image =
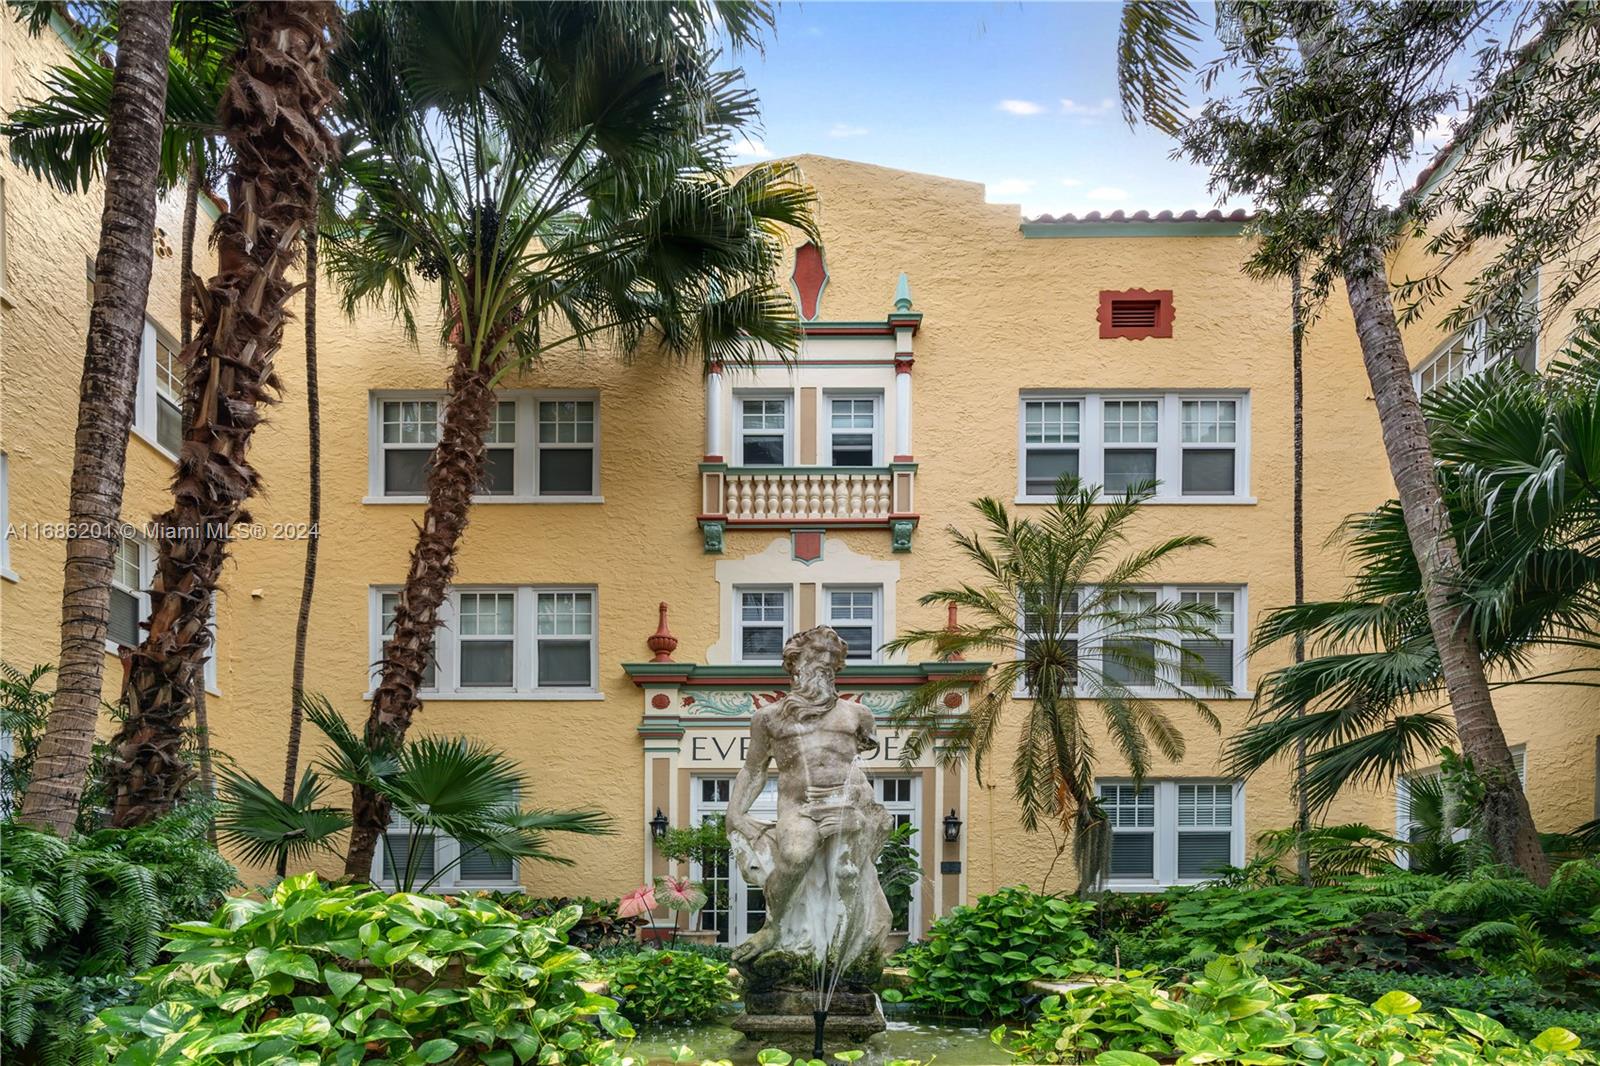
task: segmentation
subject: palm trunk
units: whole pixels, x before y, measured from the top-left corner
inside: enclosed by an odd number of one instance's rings
[[[1305,602],[1304,561],[1304,445],[1303,362],[1304,321],[1301,272],[1297,262],[1291,278],[1291,309],[1293,440],[1293,569],[1294,601],[1297,606]],[[1297,848],[1297,869],[1301,882],[1308,887],[1312,885],[1312,869],[1307,835],[1310,825],[1310,804],[1305,788],[1307,743],[1303,737],[1297,741],[1295,770]],[[1303,634],[1297,633],[1294,643],[1294,662],[1303,662],[1305,658],[1305,642]],[[1297,714],[1304,715],[1303,706]]]
[[[392,632],[383,649],[381,676],[373,697],[365,732],[369,745],[392,745],[401,742],[420,703],[417,694],[424,672],[432,656],[438,613],[454,576],[457,546],[466,527],[472,495],[484,476],[487,454],[484,441],[494,407],[494,367],[478,364],[471,345],[458,341],[439,438],[427,475],[428,503],[412,555],[407,580],[399,598]],[[378,840],[389,821],[389,802],[359,785],[353,789],[353,822],[345,869],[347,878],[369,878]]]
[[[1455,597],[1462,584],[1462,567],[1435,470],[1431,446],[1394,313],[1390,287],[1379,247],[1356,236],[1359,217],[1377,210],[1364,186],[1349,199],[1365,198],[1369,203],[1343,204],[1340,224],[1346,241],[1344,279],[1379,417],[1385,446],[1423,586],[1431,631],[1437,650],[1461,745],[1485,780],[1484,821],[1486,835],[1498,862],[1515,866],[1539,884],[1547,883],[1550,873],[1492,701],[1476,636]]]
[[[129,714],[114,740],[108,775],[116,826],[139,825],[170,810],[194,774],[180,751],[210,645],[209,608],[235,523],[249,519],[243,508],[260,481],[248,460],[250,441],[277,384],[273,367],[293,286],[285,279],[306,229],[312,225],[318,178],[335,145],[322,120],[335,94],[325,70],[338,9],[326,0],[246,3],[241,11],[243,45],[221,105],[221,120],[235,159],[229,183],[229,210],[217,223],[219,272],[196,297],[202,324],[184,353],[186,426],[174,483],[174,506],[159,518],[160,550],[147,637],[133,657],[128,688]]]
[[[69,502],[69,526],[77,535],[67,541],[56,695],[21,810],[21,821],[66,836],[76,822],[101,704],[114,548],[120,524],[125,478],[124,461],[132,418],[152,260],[171,21],[170,4],[129,4],[121,8],[111,100],[104,203],[79,404]]]
[[[320,529],[320,409],[317,373],[316,303],[317,299],[317,232],[314,226],[306,233],[304,311],[309,467],[308,511],[309,526],[305,554],[302,587],[296,626],[291,686],[291,706],[283,792],[284,802],[291,802],[294,795],[302,733],[305,665],[310,615],[317,569]]]
[[[186,347],[192,342],[193,328],[192,318],[194,285],[193,256],[202,170],[201,158],[197,155],[190,159],[185,189],[185,202],[182,226],[180,260],[180,347]],[[203,683],[195,693],[195,722],[202,793],[209,799],[215,798],[215,790],[207,713],[205,689]],[[211,841],[216,844],[214,824],[209,830]]]

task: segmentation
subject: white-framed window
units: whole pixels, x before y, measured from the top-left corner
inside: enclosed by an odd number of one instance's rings
[[[537,400],[538,428],[537,493],[542,496],[594,497],[598,495],[599,477],[599,406],[597,398],[590,394],[555,395],[546,393]]]
[[[1396,780],[1396,837],[1408,841],[1415,839],[1420,830],[1412,813],[1413,786],[1420,781],[1438,781],[1442,775],[1442,767],[1436,765],[1400,774]],[[1521,786],[1525,789],[1527,784],[1527,755],[1525,743],[1511,746],[1512,762]],[[1458,841],[1466,838],[1467,831],[1458,827],[1453,838]],[[1399,865],[1406,866],[1410,860],[1403,850],[1398,855]]]
[[[1248,470],[1249,393],[1242,392],[1209,392],[1204,390],[1160,393],[1059,393],[1027,390],[1020,395],[1018,502],[1053,503],[1056,480],[1063,474],[1075,475],[1085,483],[1100,486],[1106,496],[1120,495],[1141,482],[1156,481],[1155,503],[1250,502]]]
[[[793,453],[793,397],[787,393],[736,393],[735,400],[737,412],[735,452],[738,464],[745,466],[791,466]]]
[[[1098,781],[1099,800],[1111,826],[1112,841],[1107,883],[1111,888],[1132,889],[1203,882],[1228,866],[1240,866],[1244,860],[1243,787],[1236,782],[1201,780],[1147,780],[1136,784],[1128,781]]]
[[[430,833],[412,834],[410,821],[394,814],[374,858],[372,877],[381,886],[392,890],[397,884],[396,871],[412,870],[412,886],[418,891],[438,874],[438,879],[427,889],[431,893],[445,893],[460,890],[514,890],[520,882],[518,863],[514,858],[490,854],[479,847],[464,851],[462,843],[454,837]],[[413,846],[416,850],[414,867],[411,852]],[[514,794],[506,802],[516,803]]]
[[[494,402],[485,436],[486,458],[484,477],[476,498],[489,502],[599,502],[599,405],[597,393],[571,390],[501,391]],[[369,419],[369,503],[382,500],[417,502],[426,498],[427,467],[439,438],[446,398],[439,393],[372,392]]]
[[[883,398],[880,393],[825,394],[828,414],[828,464],[837,467],[871,467],[878,464],[881,451]]]
[[[1419,395],[1424,395],[1442,385],[1475,376],[1507,359],[1513,360],[1528,370],[1538,370],[1538,277],[1522,294],[1516,323],[1500,329],[1493,315],[1480,315],[1447,339],[1416,367],[1413,373],[1414,385]],[[1525,336],[1509,338],[1504,334],[1520,334]]]
[[[176,342],[147,318],[142,333],[139,374],[136,382],[133,430],[168,456],[175,458],[182,445],[182,412],[184,389],[184,370],[180,361]]]
[[[106,645],[113,653],[121,646],[136,647],[140,644],[141,626],[149,611],[148,589],[153,580],[150,547],[141,537],[126,535],[118,538],[114,545],[113,566]]]
[[[452,587],[440,607],[433,656],[425,671],[421,690],[432,699],[598,699],[597,593],[594,588],[516,586]],[[381,587],[370,590],[370,648],[374,682],[381,667],[383,644],[393,626],[399,591]]]
[[[1080,450],[1082,439],[1082,400],[1041,398],[1023,400],[1022,493],[1026,496],[1054,499],[1056,481],[1065,473],[1081,477]]]
[[[923,838],[921,806],[921,779],[919,775],[885,774],[871,777],[879,801],[890,815],[892,828],[898,829],[909,824],[915,828],[911,843],[920,856],[929,845]],[[922,893],[921,876],[912,887],[910,903],[897,913],[891,914],[891,933],[908,934],[918,929]]]
[[[1060,607],[1056,635],[1064,646],[1061,650],[1066,660],[1064,665],[1069,685],[1077,684],[1082,621],[1079,611],[1081,596],[1080,590],[1074,589],[1067,593],[1066,602]],[[1023,635],[1022,654],[1026,657],[1035,655],[1038,644],[1044,639],[1046,627],[1042,610],[1042,596],[1035,594],[1031,604],[1025,600],[1021,612]],[[1025,675],[1019,682],[1017,693],[1019,697],[1030,697],[1036,688],[1036,678]]]
[[[1215,609],[1216,619],[1208,625],[1213,635],[1209,638],[1184,636],[1180,642],[1183,658],[1180,675],[1184,686],[1189,689],[1210,687],[1213,681],[1232,688],[1240,643],[1238,594],[1232,589],[1190,589],[1179,591],[1179,603],[1199,603]]]
[[[877,650],[881,642],[881,589],[877,587],[857,586],[826,586],[824,590],[826,624],[833,628],[847,645],[847,662],[874,662],[877,657]]]
[[[0,578],[14,582],[19,580],[11,565],[10,546],[9,495],[9,461],[6,453],[0,451]]]
[[[784,643],[792,631],[792,591],[790,587],[769,587],[742,587],[735,590],[736,599],[737,645],[738,661],[746,663],[781,663]]]
[[[1095,664],[1106,682],[1118,682],[1137,695],[1173,695],[1172,684],[1200,696],[1228,690],[1236,698],[1247,688],[1243,636],[1247,610],[1246,586],[1189,586],[1177,584],[1123,589],[1102,606],[1093,589],[1074,589],[1062,610],[1066,623],[1059,628],[1073,661]],[[1135,632],[1113,623],[1100,612],[1107,608],[1129,615],[1148,613],[1160,603],[1197,603],[1209,605],[1217,615],[1208,625],[1209,637],[1182,632]],[[1022,611],[1023,655],[1030,651],[1029,642],[1041,638],[1044,626],[1037,613],[1025,603]],[[1029,697],[1031,686],[1024,681],[1014,694],[1019,698]],[[1079,695],[1091,695],[1092,677],[1080,684]]]

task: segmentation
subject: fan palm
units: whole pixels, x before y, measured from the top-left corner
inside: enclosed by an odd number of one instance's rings
[[[498,384],[558,346],[583,347],[602,341],[623,354],[653,347],[669,355],[727,362],[749,358],[757,349],[791,351],[799,340],[791,299],[775,284],[783,231],[790,226],[814,238],[810,194],[787,164],[762,165],[733,178],[725,174],[727,138],[754,117],[754,101],[734,71],[716,70],[711,38],[720,24],[735,42],[749,43],[771,16],[766,5],[679,0],[673,3],[376,5],[351,16],[351,30],[364,47],[343,52],[336,71],[354,144],[344,163],[353,190],[339,225],[324,235],[324,257],[349,309],[370,301],[386,302],[414,332],[422,281],[435,289],[451,361],[444,412],[426,478],[427,504],[380,667],[366,731],[370,744],[393,743],[409,728],[471,502],[487,468],[484,441]],[[387,801],[358,785],[346,874],[364,877],[388,816]]]
[[[1183,534],[1126,552],[1132,524],[1153,484],[1102,501],[1096,488],[1079,484],[1069,474],[1058,483],[1056,502],[1037,517],[1013,518],[1000,501],[986,497],[973,503],[984,524],[981,532],[948,531],[962,555],[979,569],[981,580],[930,592],[919,601],[966,611],[964,619],[941,629],[910,630],[884,646],[892,654],[925,645],[943,658],[992,662],[971,693],[968,714],[953,721],[943,703],[945,693],[970,683],[970,678],[939,679],[914,690],[892,715],[895,726],[907,729],[907,758],[935,746],[946,761],[971,756],[980,782],[984,780],[1003,717],[1013,706],[1023,718],[1011,764],[1011,779],[1024,828],[1035,832],[1042,818],[1053,820],[1072,836],[1081,889],[1102,881],[1107,826],[1093,791],[1098,748],[1094,713],[1135,780],[1147,774],[1153,752],[1174,761],[1184,755],[1185,739],[1161,701],[1181,701],[1213,730],[1220,725],[1202,695],[1229,695],[1227,687],[1184,641],[1212,639],[1218,619],[1215,607],[1197,602],[1164,603],[1146,589],[1158,568],[1195,547],[1211,546],[1207,537]]]
[[[1508,362],[1478,377],[1439,388],[1424,399],[1451,524],[1464,564],[1464,581],[1453,593],[1502,684],[1596,685],[1600,674],[1591,657],[1565,667],[1535,671],[1539,649],[1600,650],[1600,363],[1600,326],[1578,333],[1544,379]],[[1288,640],[1305,640],[1313,656],[1263,677],[1252,724],[1229,742],[1230,763],[1235,771],[1250,774],[1303,742],[1308,746],[1307,796],[1320,809],[1350,783],[1387,783],[1422,756],[1431,756],[1453,740],[1452,720],[1436,707],[1444,694],[1442,670],[1423,604],[1422,579],[1396,501],[1349,522],[1358,572],[1345,599],[1287,607],[1265,615],[1254,637],[1257,650]]]

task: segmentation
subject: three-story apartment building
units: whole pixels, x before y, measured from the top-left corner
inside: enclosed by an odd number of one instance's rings
[[[900,631],[945,621],[919,597],[971,575],[946,530],[978,524],[970,502],[992,495],[1025,516],[1047,504],[1055,477],[1069,471],[1114,490],[1153,476],[1161,488],[1138,522],[1141,539],[1200,532],[1214,543],[1179,558],[1145,594],[1214,604],[1220,621],[1203,651],[1234,692],[1215,702],[1221,736],[1177,708],[1188,751],[1134,784],[1109,743],[1100,746],[1100,793],[1115,821],[1112,886],[1133,889],[1196,881],[1249,855],[1254,834],[1293,821],[1287,763],[1241,783],[1221,775],[1220,748],[1248,717],[1255,679],[1283,658],[1244,655],[1254,619],[1293,598],[1291,318],[1288,285],[1246,278],[1243,216],[1147,214],[1019,223],[1016,207],[987,203],[978,184],[808,155],[797,161],[817,191],[822,245],[800,244],[789,258],[805,339],[795,357],[713,367],[561,351],[503,387],[489,438],[490,472],[467,531],[415,730],[473,734],[509,751],[529,772],[528,805],[602,808],[615,819],[616,836],[557,842],[574,866],[520,868],[474,855],[441,884],[458,888],[524,885],[536,893],[617,896],[667,868],[652,841],[656,826],[694,824],[724,809],[754,708],[784,689],[778,649],[794,630],[826,622],[851,648],[841,689],[885,716],[909,687],[974,665],[887,658],[880,647]],[[325,309],[320,340],[323,522],[307,684],[358,720],[422,511],[424,466],[436,437],[447,357],[424,326],[420,346],[377,311],[348,321]],[[94,247],[99,199],[51,192],[2,161],[4,258],[0,270],[0,521],[14,530],[0,559],[0,657],[22,667],[55,656],[63,547],[47,528],[64,517],[88,297],[82,271]],[[291,329],[277,363],[285,388],[252,452],[265,483],[218,594],[207,712],[212,747],[269,782],[281,776],[288,716],[290,662],[306,529],[307,441],[303,339]],[[908,762],[887,723],[866,763],[895,819],[914,826],[924,874],[904,923],[912,933],[955,904],[1010,882],[1068,888],[1074,877],[1058,836],[1022,832],[1005,771],[1015,712],[987,775],[929,754]],[[1336,300],[1322,310],[1305,344],[1305,547],[1308,596],[1339,594],[1349,567],[1332,535],[1344,517],[1393,493],[1349,313]],[[1507,690],[1497,698],[1541,826],[1565,829],[1596,815],[1596,697],[1560,689],[1559,697]],[[176,269],[161,252],[153,288],[123,517],[137,529],[165,507],[175,395]],[[135,641],[155,546],[135,534],[119,554],[107,664],[107,695],[117,691],[115,644]],[[761,922],[761,896],[726,867],[695,872],[722,889],[704,925],[738,941]],[[1419,324],[1409,335],[1422,383],[1467,370],[1459,341]],[[1395,793],[1353,791],[1328,817],[1394,825]],[[7,46],[24,75],[49,53],[10,27]],[[162,203],[160,240],[175,244],[178,203]],[[436,839],[431,861],[452,858],[455,842]]]

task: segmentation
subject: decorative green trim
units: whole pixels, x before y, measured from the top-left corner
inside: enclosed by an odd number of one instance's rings
[[[796,466],[731,466],[725,463],[702,463],[698,465],[701,472],[724,472],[736,476],[773,475],[886,475],[898,470],[916,470],[917,464],[913,462],[874,467]]]
[[[721,554],[724,550],[725,523],[720,520],[703,520],[699,522],[703,540],[703,552],[707,554]]]
[[[905,553],[911,551],[912,534],[917,524],[915,519],[893,519],[890,523],[892,552]]]
[[[765,685],[775,683],[786,685],[789,681],[780,664],[713,664],[644,662],[622,664],[622,668],[637,685],[655,687],[673,684]],[[891,664],[855,664],[846,666],[837,676],[837,685],[842,688],[864,685],[914,686],[932,679],[971,675],[975,678],[987,672],[991,664],[984,662],[930,662]]]
[[[913,305],[909,279],[907,273],[901,272],[898,279],[893,309],[897,312],[910,312]]]
[[[1246,223],[1233,221],[1153,222],[1104,222],[1041,223],[1024,222],[1019,225],[1022,236],[1028,239],[1050,238],[1163,237],[1231,237],[1241,235],[1246,229]]]
[[[888,468],[892,472],[915,472],[918,467],[918,463],[914,461],[902,462],[891,463]]]

